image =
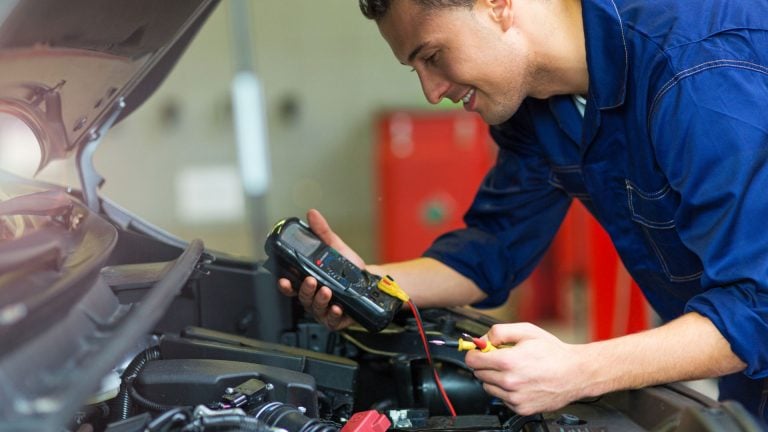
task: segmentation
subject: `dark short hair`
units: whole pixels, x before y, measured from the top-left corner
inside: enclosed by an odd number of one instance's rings
[[[406,1],[404,0],[359,0],[359,6],[364,16],[370,19],[378,21],[384,17],[388,11],[393,1]],[[472,8],[476,0],[406,0],[415,2],[420,6],[426,9],[437,9],[443,7],[461,7]]]

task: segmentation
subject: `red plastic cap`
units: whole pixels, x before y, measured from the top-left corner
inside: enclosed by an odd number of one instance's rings
[[[388,430],[391,425],[391,423],[385,415],[373,410],[372,410],[355,413],[344,426],[341,430],[341,432],[384,432]]]
[[[475,345],[476,345],[478,349],[483,350],[486,348],[487,344],[488,343],[484,340],[479,338],[473,338],[473,341]]]

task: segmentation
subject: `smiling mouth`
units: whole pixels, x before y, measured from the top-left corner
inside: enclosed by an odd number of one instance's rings
[[[461,99],[464,104],[469,104],[473,95],[474,95],[475,91],[475,89],[470,89]]]

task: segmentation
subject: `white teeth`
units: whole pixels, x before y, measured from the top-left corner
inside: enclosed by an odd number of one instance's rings
[[[468,104],[470,101],[475,91],[474,89],[471,89],[462,97],[462,101],[466,104]]]

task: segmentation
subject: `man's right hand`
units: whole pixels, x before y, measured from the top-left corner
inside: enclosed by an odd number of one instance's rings
[[[331,303],[332,293],[328,287],[324,286],[319,287],[316,278],[308,277],[302,281],[299,287],[293,287],[289,279],[283,278],[278,279],[278,286],[281,293],[288,296],[298,296],[299,301],[307,312],[311,313],[317,321],[325,325],[332,330],[342,329],[354,322],[350,317],[346,315],[340,306]],[[340,237],[333,232],[324,217],[316,209],[310,209],[307,214],[307,222],[311,229],[320,239],[340,253],[360,268],[365,268],[365,264],[361,257],[342,241]]]

